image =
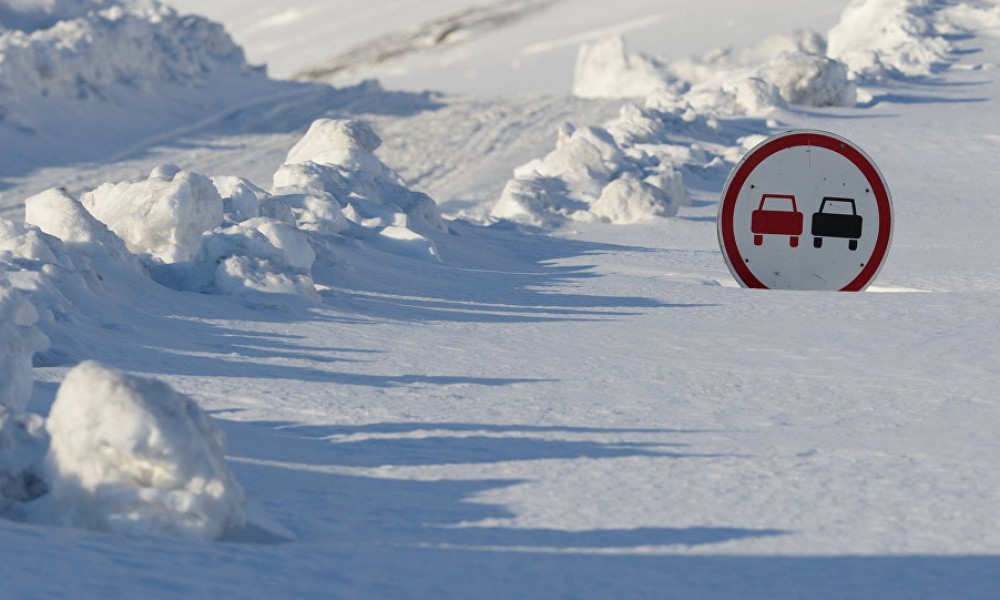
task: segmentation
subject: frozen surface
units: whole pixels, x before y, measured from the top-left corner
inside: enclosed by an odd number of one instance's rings
[[[580,0],[552,5],[505,27],[506,42],[522,43],[519,31],[559,23],[566,61],[533,91],[564,95],[462,96],[400,92],[370,84],[340,90],[307,85],[280,96],[265,88],[209,119],[157,124],[156,133],[114,161],[37,165],[5,181],[0,258],[17,306],[34,306],[38,322],[0,340],[41,330],[52,344],[34,353],[34,386],[24,411],[0,410],[0,543],[6,548],[2,589],[19,597],[78,596],[237,597],[363,597],[992,598],[1000,585],[1000,547],[996,533],[998,427],[996,220],[1000,38],[1000,7],[994,2],[856,2],[829,36],[838,16],[806,3],[701,3],[626,32],[628,51],[670,65],[664,87],[636,100],[568,98],[578,46],[607,38],[608,29],[653,7],[645,1],[615,5]],[[57,415],[67,372],[88,358],[134,377],[155,378],[204,407],[229,440],[225,464],[244,491],[244,527],[223,532],[219,543],[41,525],[55,505],[42,459],[50,442],[42,418]],[[897,226],[888,262],[868,294],[765,293],[737,288],[719,253],[715,231],[718,194],[733,164],[766,134],[790,128],[829,129],[857,143],[877,161],[892,190]],[[139,258],[77,199],[104,182],[139,181],[165,163],[208,176],[219,197],[221,221],[201,237],[203,259],[168,264]],[[161,267],[206,272],[240,251],[311,281],[314,294],[214,294],[176,284]],[[788,102],[776,79],[758,76],[783,51],[843,62],[857,97],[843,106]],[[466,8],[429,2],[418,20],[389,14],[379,30],[357,12],[341,12],[359,43]],[[462,53],[484,73],[498,36],[477,30],[438,51]],[[524,196],[519,216],[491,215],[511,181],[548,195]],[[895,35],[868,35],[866,23],[935,50],[917,71]],[[705,43],[680,53],[641,42],[647,29],[668,40]],[[219,0],[202,4],[243,19],[253,11]],[[224,501],[203,513],[224,522],[235,515]],[[120,514],[113,499],[88,507],[86,514]],[[333,20],[296,20],[300,37]],[[272,270],[233,270],[244,284]],[[165,492],[126,489],[125,498]],[[879,62],[855,62],[855,51]]]

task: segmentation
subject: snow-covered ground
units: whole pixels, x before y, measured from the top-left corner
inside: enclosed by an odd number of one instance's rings
[[[996,160],[1000,147],[1000,4],[991,0],[860,0],[812,6],[798,2],[513,2],[281,3],[190,2],[228,27],[253,61],[273,60],[272,76],[327,66],[353,49],[401,44],[408,52],[350,76],[384,81],[342,88],[266,80],[211,23],[136,4],[84,10],[72,2],[0,2],[0,35],[0,143],[15,159],[0,176],[0,432],[0,578],[4,597],[361,597],[992,598],[1000,587],[998,342]],[[715,218],[721,186],[740,155],[765,136],[791,127],[833,131],[859,144],[877,161],[892,190],[896,227],[887,264],[867,293],[760,292],[737,288],[718,250]],[[155,61],[181,52],[189,67],[172,74],[122,55],[123,35]],[[427,44],[428,24],[462,25]]]

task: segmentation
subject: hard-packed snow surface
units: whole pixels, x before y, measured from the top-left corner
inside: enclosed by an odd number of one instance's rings
[[[280,597],[991,598],[1000,586],[1000,546],[993,526],[998,499],[997,302],[995,211],[1000,4],[984,0],[863,0],[814,6],[799,2],[468,3],[450,0],[404,3],[376,29],[373,5],[323,20],[340,0],[279,6],[210,0],[204,6],[256,24],[254,44],[282,43],[289,23],[312,45],[297,69],[333,64],[316,39],[340,31],[406,51],[360,73],[486,73],[498,48],[520,47],[524,78],[497,97],[402,92],[374,84],[342,89],[267,81],[257,70],[213,71],[186,83],[141,76],[150,86],[121,102],[62,98],[56,113],[39,100],[35,115],[76,141],[102,130],[132,148],[104,146],[83,166],[70,156],[8,163],[0,206],[0,523],[5,595],[34,596]],[[718,193],[735,162],[767,135],[793,127],[834,131],[862,146],[877,161],[892,191],[897,226],[889,259],[868,294],[766,293],[736,287],[717,248]],[[0,18],[26,35],[63,28],[115,8],[139,15],[138,3],[4,3]],[[48,136],[12,126],[4,144],[59,152]],[[531,58],[559,54],[569,59],[541,84],[530,80]],[[479,27],[479,16],[530,5],[514,19]],[[650,34],[690,46],[689,58],[651,42]],[[218,29],[204,22],[191,31],[206,47]],[[585,92],[569,97],[574,55]],[[429,22],[455,25],[426,38]],[[144,118],[163,107],[177,108],[169,118]],[[132,28],[97,28],[108,39]],[[454,60],[422,72],[418,63]]]

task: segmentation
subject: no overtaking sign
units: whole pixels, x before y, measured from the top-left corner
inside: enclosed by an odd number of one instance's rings
[[[873,161],[853,143],[831,133],[799,130],[773,136],[750,151],[733,170],[723,190],[718,219],[720,245],[731,272],[744,288],[861,291],[874,280],[887,255],[892,235],[892,207],[887,184]]]

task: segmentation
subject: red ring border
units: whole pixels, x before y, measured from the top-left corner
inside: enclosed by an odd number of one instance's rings
[[[733,222],[737,197],[746,180],[757,166],[770,156],[782,150],[798,146],[809,146],[825,148],[843,156],[862,172],[874,193],[879,217],[879,226],[875,247],[865,267],[858,276],[839,291],[862,291],[875,278],[883,263],[891,242],[892,224],[892,206],[887,186],[884,179],[872,160],[862,150],[849,141],[829,132],[796,130],[775,135],[758,145],[747,154],[734,169],[725,185],[718,218],[718,232],[720,243],[731,271],[747,288],[768,289],[746,266],[737,246]]]

